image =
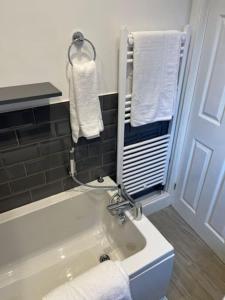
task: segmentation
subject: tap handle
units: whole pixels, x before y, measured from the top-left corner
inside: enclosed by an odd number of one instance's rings
[[[132,205],[135,205],[135,201],[134,200],[127,192],[124,186],[122,184],[121,189],[121,196],[122,196],[126,199],[128,199]]]
[[[135,210],[134,213],[135,220],[141,220],[142,216],[142,207],[141,203],[135,203],[134,210]]]

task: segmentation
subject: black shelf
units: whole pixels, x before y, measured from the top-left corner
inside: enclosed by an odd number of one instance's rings
[[[0,105],[11,104],[28,101],[44,99],[45,98],[50,98],[55,97],[62,96],[62,92],[55,87],[55,86],[48,82],[42,82],[44,83],[39,83],[24,85],[12,86],[0,88]]]

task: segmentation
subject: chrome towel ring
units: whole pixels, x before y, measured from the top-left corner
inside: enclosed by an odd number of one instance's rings
[[[68,59],[71,65],[73,65],[70,54],[72,46],[74,45],[80,47],[82,47],[84,42],[84,41],[88,42],[91,46],[93,50],[93,59],[95,62],[96,58],[96,51],[95,47],[91,41],[83,37],[85,36],[80,32],[75,32],[72,37],[72,41],[68,49]]]

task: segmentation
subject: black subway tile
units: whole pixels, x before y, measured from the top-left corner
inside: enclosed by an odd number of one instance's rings
[[[39,107],[38,108],[34,108],[34,113],[35,119],[37,123],[53,121],[67,119],[69,118],[69,103],[61,103],[57,104]]]
[[[55,125],[57,137],[58,136],[70,135],[71,131],[70,129],[70,125],[69,121],[64,121],[62,122],[57,122]]]
[[[11,167],[5,168],[0,169],[0,183],[3,183],[11,180],[20,178],[25,176],[26,174],[25,169],[23,164],[19,164]]]
[[[107,125],[109,126],[105,126],[103,133],[101,134],[101,138],[104,140],[110,139],[114,138],[117,134],[117,126],[115,125]]]
[[[33,113],[32,109],[26,109],[28,110],[23,110],[5,113],[1,113],[0,120],[0,129],[4,129],[14,127],[27,125],[34,124],[34,120]]]
[[[40,145],[40,151],[41,155],[46,155],[53,154],[57,152],[63,151],[67,149],[69,150],[71,146],[71,139],[69,135],[68,137],[62,138],[58,138],[54,140],[46,142],[41,142]]]
[[[108,164],[103,166],[103,170],[105,175],[103,176],[109,176],[107,175],[112,174],[116,172],[116,164],[114,163],[110,163],[112,164]]]
[[[6,170],[9,180],[15,179],[17,178],[24,177],[26,174],[24,164],[20,164],[16,165],[6,168]]]
[[[102,145],[103,143],[99,141],[98,142],[89,144],[88,147],[88,156],[90,157],[100,155],[98,154],[102,153]]]
[[[31,128],[25,128],[17,130],[17,133],[20,144],[23,144],[35,142],[48,139],[54,137],[54,125],[52,124],[40,124],[42,125],[35,126]]]
[[[99,154],[103,153],[116,151],[116,139],[114,138],[112,139],[111,139],[103,141],[99,141],[95,143],[92,143],[88,145],[88,155],[89,157],[93,156],[97,156]]]
[[[106,110],[108,111],[103,111],[103,114],[102,114],[104,126],[115,124],[116,124],[117,120],[117,110]]]
[[[0,213],[2,213],[13,209],[27,204],[31,202],[30,192],[26,192],[24,193],[20,193],[15,195],[11,195],[8,197],[0,200]]]
[[[88,145],[81,145],[83,146],[75,147],[75,160],[79,160],[84,159],[88,157]]]
[[[107,140],[102,143],[102,152],[104,153],[114,151],[116,151],[117,147],[116,138],[112,138],[114,139]]]
[[[36,186],[37,186],[41,185],[45,183],[45,179],[44,174],[38,174],[34,175],[17,180],[11,182],[10,185],[13,192],[18,192],[28,190]]]
[[[45,185],[42,186],[31,190],[31,193],[32,201],[36,201],[44,198],[50,196],[54,195],[63,191],[62,185],[61,181],[56,181],[56,182]]]
[[[23,161],[29,160],[32,159],[39,157],[39,151],[37,146],[36,145],[32,145],[30,146],[24,147],[16,149],[5,151],[4,151],[1,153],[3,164],[8,165]]]
[[[109,153],[104,153],[103,156],[103,165],[104,165],[111,163],[115,163],[116,165],[116,152],[107,152]]]
[[[80,137],[77,144],[75,145],[78,147],[82,146],[83,145],[88,145],[102,141],[101,140],[101,138],[99,137],[91,139],[87,139],[83,137]]]
[[[0,184],[1,184],[8,181],[8,177],[5,169],[3,168],[1,168],[0,171]]]
[[[65,164],[69,165],[69,156],[68,152],[60,152],[55,154],[29,162],[25,164],[26,168],[28,174],[32,174],[46,170],[60,166],[64,165]]]
[[[45,176],[46,174],[46,182],[48,183],[54,181],[56,181],[58,179],[63,178],[67,176],[68,176],[69,172],[68,170],[68,166],[62,166],[60,167],[46,171]]]
[[[116,93],[114,94],[104,95],[103,98],[103,110],[119,109],[118,108],[118,94]]]
[[[0,133],[0,148],[2,149],[7,148],[14,147],[18,145],[17,139],[15,131],[10,131],[8,132]]]
[[[101,156],[96,156],[94,157],[87,157],[87,158],[76,162],[77,171],[80,172],[84,171],[82,170],[87,170],[93,168],[94,168],[101,165],[102,161],[102,160]]]
[[[10,195],[10,189],[9,184],[0,184],[0,198],[5,197]]]

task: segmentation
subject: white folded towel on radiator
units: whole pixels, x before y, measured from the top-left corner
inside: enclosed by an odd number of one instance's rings
[[[131,107],[131,126],[138,126],[158,121],[166,120],[170,120],[174,113],[174,107],[176,99],[180,59],[181,37],[181,32],[177,31],[152,31],[147,32],[136,32],[132,33],[134,40],[133,69],[133,83]]]
[[[128,276],[122,268],[119,262],[105,261],[97,266],[82,274],[74,279],[63,285],[57,288],[53,291],[43,298],[43,300],[132,300],[129,288],[129,280]]]
[[[79,137],[83,136],[89,139],[98,137],[100,133],[104,128],[98,95],[97,82],[97,78],[96,65],[94,61],[87,61],[89,62],[77,63],[74,62],[70,73],[69,83],[70,87],[70,119],[72,131],[72,136],[75,143],[77,143]]]

